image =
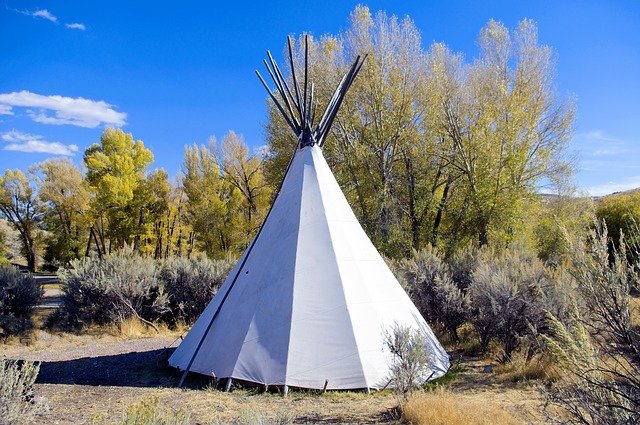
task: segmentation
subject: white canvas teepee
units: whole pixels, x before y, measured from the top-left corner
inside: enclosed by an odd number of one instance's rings
[[[262,227],[214,298],[168,361],[181,370],[263,384],[321,389],[381,388],[389,385],[389,368],[393,359],[384,344],[385,333],[395,326],[409,327],[424,334],[431,368],[427,375],[434,378],[445,373],[449,366],[448,356],[361,227],[322,155],[321,144],[325,134],[311,132],[311,122],[304,122],[307,115],[303,109],[298,117],[288,116],[300,139],[273,205]],[[284,100],[297,108],[303,104],[289,90],[273,60],[270,71]],[[361,65],[358,59],[336,91],[334,107],[338,107]]]

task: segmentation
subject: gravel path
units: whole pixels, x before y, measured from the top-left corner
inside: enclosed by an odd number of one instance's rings
[[[31,361],[50,362],[66,361],[90,357],[109,356],[135,352],[148,352],[177,346],[180,340],[178,335],[171,334],[167,336],[126,339],[116,337],[109,335],[84,335],[64,334],[58,335],[38,330],[34,344],[28,346],[20,345],[3,346],[6,357]]]

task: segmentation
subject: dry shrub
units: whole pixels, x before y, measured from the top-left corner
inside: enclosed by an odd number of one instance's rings
[[[39,284],[29,275],[23,274],[15,267],[11,265],[0,265],[0,336],[4,338],[14,335],[20,335],[29,332],[33,327],[33,312],[35,306],[42,296],[43,291]]]
[[[485,400],[471,399],[467,396],[442,389],[430,392],[419,392],[411,394],[402,408],[404,418],[410,425],[457,425],[461,424],[472,425],[490,425],[515,424],[522,423],[499,405]]]
[[[640,422],[640,335],[633,327],[632,320],[631,291],[638,265],[629,261],[624,240],[619,240],[618,249],[614,248],[603,224],[596,222],[588,238],[579,240],[571,246],[572,273],[576,281],[579,298],[572,306],[568,320],[561,320],[549,314],[550,336],[543,336],[550,353],[565,372],[564,377],[547,390],[547,403],[562,410],[560,420],[566,423],[592,423],[627,424]],[[552,419],[559,419],[553,412],[549,412]]]
[[[0,356],[0,424],[5,425],[32,423],[34,415],[40,407],[34,402],[33,385],[39,372],[40,365],[29,362],[25,362],[21,364],[14,361],[8,361],[4,356]]]
[[[160,272],[160,279],[169,298],[172,322],[177,323],[181,322],[189,324],[196,320],[214,296],[235,263],[229,258],[221,260],[211,260],[204,256],[198,256],[190,259],[177,257],[166,260],[162,265]]]
[[[482,349],[486,352],[492,340],[498,340],[501,345],[503,362],[510,362],[513,354],[525,341],[529,343],[529,357],[541,347],[535,345],[539,340],[538,336],[546,331],[546,315],[549,311],[557,317],[565,318],[567,314],[567,302],[571,288],[560,280],[535,257],[515,246],[498,256],[488,251],[482,255],[472,276],[472,281],[468,289],[471,308],[469,319],[479,333]]]
[[[96,258],[85,258],[71,262],[72,268],[62,271],[60,278],[64,285],[61,309],[50,317],[50,325],[57,321],[72,327],[82,327],[92,324],[100,325],[123,322],[133,317],[149,322],[156,321],[169,313],[169,302],[158,276],[156,263],[153,259],[138,256],[129,247],[100,259]]]
[[[397,394],[405,398],[409,392],[413,391],[419,388],[427,377],[426,374],[430,366],[429,362],[430,354],[427,349],[426,340],[424,334],[412,328],[395,325],[385,333],[385,344],[393,356],[393,361],[390,368],[390,381]]]
[[[100,425],[110,423],[115,423],[121,425],[187,425],[191,423],[190,415],[182,409],[175,410],[168,406],[162,404],[156,396],[143,400],[131,406],[119,421],[115,422],[102,417],[97,416],[93,418],[93,424]]]
[[[466,321],[469,310],[469,303],[468,296],[458,284],[453,279],[448,267],[440,257],[434,248],[428,245],[426,249],[413,253],[412,258],[403,261],[400,266],[408,294],[416,305],[425,319],[429,322],[440,326],[448,332],[451,339],[456,344],[459,340],[458,327]]]

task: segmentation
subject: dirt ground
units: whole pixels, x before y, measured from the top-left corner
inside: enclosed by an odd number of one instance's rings
[[[179,334],[164,333],[161,337],[118,337],[104,334],[96,335],[50,334],[39,330],[36,341],[27,346],[18,344],[0,345],[0,349],[9,358],[43,362],[35,388],[37,401],[47,406],[38,416],[37,424],[77,424],[90,423],[96,418],[101,418],[109,423],[117,421],[130,406],[142,400],[157,397],[161,403],[190,413],[195,424],[232,423],[252,415],[260,415],[271,420],[286,418],[296,423],[340,424],[401,423],[396,414],[397,399],[391,391],[375,392],[369,395],[359,392],[329,392],[325,394],[293,391],[285,398],[276,393],[265,393],[258,389],[234,388],[228,393],[211,388],[207,380],[191,375],[185,389],[176,388],[180,375],[166,364],[166,360],[179,341]],[[467,399],[477,399],[503,407],[522,423],[541,423],[541,396],[535,385],[524,383],[507,383],[490,373],[485,373],[486,360],[466,359],[460,363],[462,372],[445,387]]]

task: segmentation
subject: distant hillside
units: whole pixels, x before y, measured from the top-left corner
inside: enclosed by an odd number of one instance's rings
[[[631,195],[640,193],[640,187],[623,191],[614,192],[606,195],[592,196],[591,197],[593,200],[598,201],[608,197],[620,196],[625,195]],[[549,201],[557,198],[558,196],[557,194],[545,193],[540,193],[540,195],[545,201]]]
[[[635,189],[630,189],[625,191],[615,192],[611,194],[603,196],[604,197],[622,195],[629,195],[636,194],[640,192],[640,188],[633,188]]]

